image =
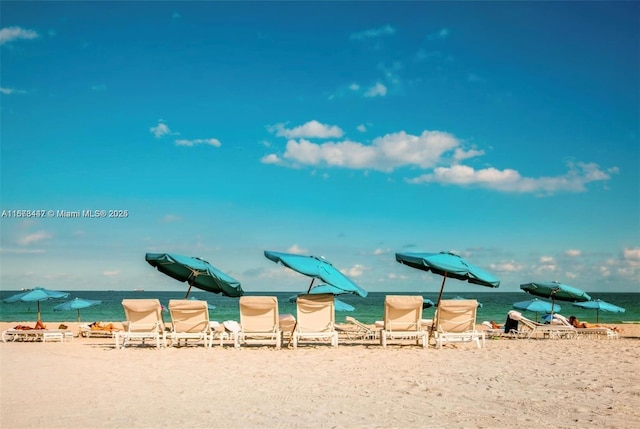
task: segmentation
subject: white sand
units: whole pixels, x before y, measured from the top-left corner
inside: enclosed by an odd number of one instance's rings
[[[640,428],[640,325],[617,325],[625,329],[620,340],[488,340],[484,350],[469,344],[426,350],[413,346],[351,345],[342,340],[337,350],[324,345],[278,350],[258,346],[235,349],[229,346],[169,348],[135,347],[116,350],[112,339],[78,338],[66,343],[0,343],[0,428],[24,428],[327,428],[520,427],[589,428],[593,427]],[[0,323],[2,331],[16,324]]]

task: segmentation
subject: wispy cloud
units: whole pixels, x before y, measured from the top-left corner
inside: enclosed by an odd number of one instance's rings
[[[17,26],[7,27],[0,29],[0,45],[11,42],[17,40],[28,40],[35,39],[39,37],[39,35],[36,31],[22,28]]]
[[[184,139],[179,139],[174,142],[178,146],[185,146],[190,147],[201,144],[210,145],[216,147],[220,147],[221,145],[220,140],[213,138],[206,139],[190,139],[192,140]]]
[[[450,36],[451,32],[448,28],[441,28],[441,29],[435,32],[428,35],[427,34],[427,39],[430,40],[442,40],[446,39]]]
[[[103,276],[108,277],[114,277],[119,275],[120,273],[120,271],[118,270],[112,270],[110,271],[108,270],[103,272]]]
[[[351,278],[356,278],[361,277],[366,269],[363,265],[357,264],[355,264],[355,265],[347,269],[341,270],[342,273]]]
[[[564,254],[565,256],[570,257],[577,257],[581,256],[581,251],[576,249],[569,249],[564,252]]]
[[[365,30],[360,32],[353,33],[349,36],[351,40],[363,40],[385,36],[393,35],[396,30],[391,25],[386,25],[378,28]]]
[[[339,127],[320,123],[318,120],[311,120],[304,124],[290,129],[285,127],[285,124],[281,123],[268,127],[269,131],[280,137],[293,138],[342,138],[343,132]]]
[[[45,231],[39,231],[27,235],[22,237],[18,240],[18,244],[23,245],[29,245],[53,238],[51,234]]]
[[[603,171],[596,163],[568,163],[569,170],[563,175],[554,177],[522,177],[518,171],[511,169],[500,170],[492,167],[477,170],[472,167],[461,165],[455,165],[448,167],[436,167],[432,173],[425,174],[408,180],[411,184],[430,183],[437,183],[471,187],[476,186],[505,192],[524,193],[538,193],[544,195],[549,195],[560,191],[577,192],[582,192],[586,190],[586,185],[592,182],[610,180],[612,174],[618,173],[618,169],[614,167]]]
[[[308,253],[308,250],[303,248],[302,248],[296,244],[294,244],[288,248],[287,251],[288,253],[297,254],[304,254]]]
[[[26,94],[26,91],[22,90],[14,89],[12,88],[0,87],[0,93],[7,95],[22,94]]]

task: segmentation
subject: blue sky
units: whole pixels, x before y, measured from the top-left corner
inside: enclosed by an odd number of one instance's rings
[[[180,290],[184,286],[155,271],[144,260],[145,252],[171,252],[201,257],[241,281],[246,291],[302,290],[308,280],[265,259],[263,250],[322,255],[367,291],[437,291],[442,278],[395,263],[395,252],[457,252],[501,279],[500,291],[515,292],[523,282],[556,280],[591,291],[640,291],[640,4],[636,2],[75,2],[4,2],[0,3],[1,105],[1,288],[6,290],[42,286],[61,290],[112,289]],[[17,217],[17,211],[127,210],[126,218]],[[446,291],[484,292],[488,289],[451,280]]]

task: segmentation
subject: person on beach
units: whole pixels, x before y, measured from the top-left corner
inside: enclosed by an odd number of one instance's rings
[[[38,320],[33,328],[27,325],[18,325],[14,327],[14,329],[19,330],[32,330],[34,329],[39,330],[46,329],[46,325],[43,324],[41,320]]]
[[[604,325],[598,324],[594,324],[587,322],[582,322],[578,320],[575,316],[570,316],[568,320],[570,324],[576,328],[606,328],[618,333],[619,329],[616,327],[612,327]]]
[[[117,330],[113,324],[112,323],[106,324],[106,325],[101,322],[94,322],[89,325],[90,326],[92,330],[108,331],[112,331]]]

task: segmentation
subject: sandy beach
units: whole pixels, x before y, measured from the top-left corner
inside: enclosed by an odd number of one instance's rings
[[[62,343],[0,343],[0,428],[22,428],[428,428],[475,427],[640,428],[640,382],[638,358],[640,354],[640,325],[625,324],[619,340],[581,338],[576,340],[488,340],[483,350],[468,343],[439,349],[392,345],[385,349],[375,343],[341,341],[339,347],[313,346],[279,350],[258,346],[235,349],[231,346],[166,348],[140,347],[116,349],[111,338],[78,338]],[[0,323],[2,331],[18,323]],[[78,324],[67,323],[76,333]]]

